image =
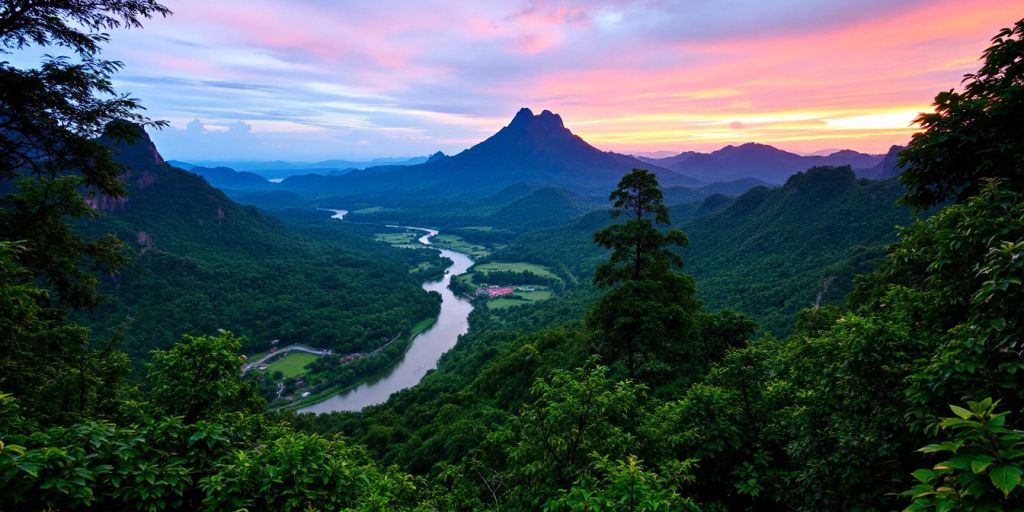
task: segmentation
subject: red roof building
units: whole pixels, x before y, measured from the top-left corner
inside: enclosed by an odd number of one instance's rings
[[[489,297],[492,298],[498,297],[504,295],[512,294],[514,292],[513,288],[509,287],[503,287],[501,288],[490,288],[486,290]]]

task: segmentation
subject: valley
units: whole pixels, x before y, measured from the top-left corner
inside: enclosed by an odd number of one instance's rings
[[[361,383],[311,405],[300,408],[299,412],[321,413],[337,411],[358,411],[367,406],[383,403],[394,393],[416,385],[428,371],[434,368],[442,355],[456,344],[457,340],[468,328],[468,317],[473,308],[470,302],[456,295],[447,288],[451,280],[467,271],[474,264],[468,255],[446,249],[439,249],[441,256],[452,261],[452,265],[446,270],[444,279],[423,283],[423,289],[441,295],[441,307],[437,318],[422,331],[413,333],[410,346],[395,363]],[[426,246],[432,246],[432,239],[438,235],[438,231],[424,228],[406,228],[427,232],[416,240]]]
[[[648,3],[495,2],[394,6],[321,2],[177,2],[89,2],[12,2],[0,9],[0,293],[0,510],[297,511],[599,511],[1020,510],[1024,501],[1024,217],[1024,19],[992,31],[1014,6],[910,3],[878,9],[846,1],[809,11],[793,3],[676,6]]]

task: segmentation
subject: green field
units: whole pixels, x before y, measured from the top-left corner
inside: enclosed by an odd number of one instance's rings
[[[444,248],[467,254],[474,258],[481,258],[490,255],[490,250],[483,246],[473,244],[456,235],[446,234],[440,234],[431,238],[432,244],[438,247]]]
[[[413,325],[411,329],[410,336],[413,337],[426,330],[432,326],[436,323],[436,317],[431,317],[420,321]]]
[[[562,280],[547,267],[535,264],[522,262],[509,263],[499,262],[490,262],[474,266],[472,270],[476,272],[498,271],[529,272],[539,276],[557,280]]]
[[[412,232],[399,232],[397,233],[394,232],[390,233],[374,233],[374,239],[378,241],[388,243],[394,245],[408,245],[413,244],[420,235]]]
[[[296,377],[305,374],[308,370],[304,367],[320,357],[313,354],[302,352],[289,352],[289,353],[275,360],[267,366],[267,372],[272,373],[276,371],[281,371],[284,376],[288,378]]]
[[[498,310],[505,309],[515,306],[522,305],[531,304],[549,299],[554,295],[550,290],[542,289],[536,291],[532,292],[516,292],[513,296],[522,298],[501,297],[487,301],[487,305],[488,309]]]
[[[413,273],[415,272],[429,270],[436,266],[429,262],[420,262],[415,266],[409,269],[408,273]]]

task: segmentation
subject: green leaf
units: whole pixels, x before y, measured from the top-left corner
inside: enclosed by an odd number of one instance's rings
[[[932,478],[936,475],[936,472],[928,469],[918,469],[912,473],[912,476],[920,482],[925,484],[929,483]]]
[[[971,461],[971,469],[975,474],[979,474],[985,471],[995,460],[993,457],[985,455],[980,455]]]
[[[992,469],[989,476],[994,486],[1001,490],[1007,497],[1021,481],[1021,472],[1020,468],[1014,465],[1001,465]]]
[[[971,411],[955,405],[949,405],[952,412],[962,419],[966,420],[974,414]]]

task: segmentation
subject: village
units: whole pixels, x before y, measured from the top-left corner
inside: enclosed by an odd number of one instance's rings
[[[537,292],[537,287],[530,286],[508,287],[503,287],[496,285],[491,285],[485,288],[478,288],[475,293],[478,296],[485,296],[489,298],[495,298],[507,295],[510,295],[516,292]]]

